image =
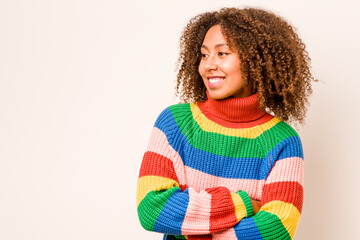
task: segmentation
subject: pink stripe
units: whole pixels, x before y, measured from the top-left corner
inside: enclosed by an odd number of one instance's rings
[[[211,195],[204,190],[200,192],[196,192],[193,188],[189,188],[189,203],[183,223],[182,228],[182,235],[193,234],[196,232],[196,234],[209,234],[210,219],[211,199]]]
[[[251,198],[260,200],[261,198],[262,190],[266,180],[241,179],[233,179],[214,176],[200,171],[187,166],[185,166],[185,169],[188,180],[188,186],[193,187],[196,191],[200,191],[208,188],[221,186],[226,187],[232,192],[237,192],[235,191],[243,190],[247,192]],[[201,179],[201,181],[198,180]]]
[[[219,232],[213,234],[213,238],[211,239],[216,240],[230,240],[237,239],[237,238],[234,228],[232,228]]]
[[[148,145],[146,150],[154,152],[168,158],[173,162],[173,167],[174,165],[175,172],[179,180],[179,185],[183,185],[187,184],[186,179],[186,177],[184,169],[184,165],[180,156],[171,146],[168,142],[166,135],[159,129],[155,127],[153,127],[153,128],[150,139],[151,139]]]
[[[304,160],[303,162],[302,158],[296,157],[289,157],[291,158],[287,158],[277,161],[275,165],[271,171],[265,184],[277,182],[290,181],[299,182],[300,185],[303,186],[304,177],[303,176]]]

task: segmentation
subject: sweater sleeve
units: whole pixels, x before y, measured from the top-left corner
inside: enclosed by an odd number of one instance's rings
[[[253,211],[250,196],[244,191],[239,191],[235,193],[230,192],[226,187],[216,187],[205,189],[199,192],[190,187],[186,187],[186,177],[184,169],[184,165],[181,156],[181,147],[175,147],[176,142],[183,138],[170,111],[166,109],[159,116],[153,128],[148,146],[144,155],[140,170],[137,191],[137,206],[138,216],[141,224],[146,230],[164,233],[171,235],[201,235],[208,234],[228,229],[237,224],[243,218],[252,215]]]
[[[275,163],[270,172],[266,180],[261,198],[261,208],[259,212],[253,216],[245,218],[232,228],[212,235],[212,239],[220,240],[223,239],[236,239],[240,240],[261,239],[293,239],[299,222],[303,204],[303,170],[304,166],[302,146],[299,136],[293,136],[287,138],[282,141],[274,157]]]

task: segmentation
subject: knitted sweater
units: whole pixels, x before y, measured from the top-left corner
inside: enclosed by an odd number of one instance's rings
[[[299,221],[303,203],[303,153],[301,141],[296,131],[288,124],[274,116],[259,110],[258,93],[244,98],[228,98],[220,101],[209,98],[203,103],[183,103],[170,106],[161,113],[155,122],[147,149],[144,155],[139,175],[137,194],[137,208],[140,222],[146,230],[164,233],[164,239],[214,239],[218,240],[255,239],[293,239]],[[261,200],[261,210],[254,215],[251,199]]]

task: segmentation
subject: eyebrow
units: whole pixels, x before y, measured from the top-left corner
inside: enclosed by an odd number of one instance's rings
[[[229,48],[229,45],[225,43],[219,43],[221,44],[217,44],[216,43],[215,48],[218,48],[224,46],[228,46]],[[208,47],[206,45],[202,45],[201,48],[204,48],[208,50]]]

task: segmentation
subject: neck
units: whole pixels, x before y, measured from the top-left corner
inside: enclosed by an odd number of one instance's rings
[[[250,96],[242,98],[229,98],[218,100],[211,98],[207,92],[208,99],[204,102],[199,104],[199,106],[203,112],[209,114],[213,116],[213,118],[218,119],[222,122],[241,123],[247,123],[258,120],[266,114],[266,112],[260,109],[258,99],[258,92]]]

